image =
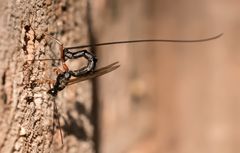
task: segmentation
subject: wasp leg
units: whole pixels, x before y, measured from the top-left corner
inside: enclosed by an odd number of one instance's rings
[[[60,120],[60,116],[55,100],[54,103],[54,110],[53,121],[56,117],[57,121],[58,126],[57,124],[58,127],[57,127],[59,130],[60,137],[62,145],[63,145],[63,133],[61,127]],[[55,133],[54,128],[53,129],[53,133]],[[54,121],[53,123],[53,128],[54,126]]]
[[[51,85],[55,84],[56,81],[51,79],[46,79],[42,80],[36,80],[36,83],[41,84],[48,84],[51,88]]]
[[[63,72],[60,68],[56,67],[57,68],[53,68],[53,72],[57,74],[55,75],[59,75],[60,73],[64,73]]]
[[[78,70],[70,71],[68,72],[70,72],[72,76],[77,77],[82,76],[82,75],[94,70],[95,66],[96,66],[97,58],[91,53],[86,50],[83,50],[75,52],[71,52],[67,49],[65,48],[64,50],[64,54],[67,59],[75,59],[83,57],[87,59],[88,61],[88,65]]]
[[[56,75],[58,75],[65,72],[69,71],[69,69],[67,65],[65,64],[67,63],[63,63],[62,66],[64,71],[63,71],[58,67],[54,68],[53,71],[54,73],[55,71]]]

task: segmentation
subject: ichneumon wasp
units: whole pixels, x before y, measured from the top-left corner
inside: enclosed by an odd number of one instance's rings
[[[59,68],[56,69],[56,73],[57,75],[56,80],[47,80],[48,83],[51,84],[51,88],[46,92],[54,97],[55,97],[59,91],[63,90],[66,86],[90,79],[100,76],[115,70],[120,67],[119,62],[115,62],[99,69],[95,70],[97,59],[92,53],[82,48],[86,48],[94,46],[102,46],[111,45],[122,44],[135,43],[150,42],[154,42],[183,43],[190,43],[203,42],[213,40],[218,38],[222,36],[222,34],[219,34],[213,37],[206,38],[202,39],[188,40],[182,40],[160,39],[143,39],[139,40],[119,41],[109,42],[78,46],[70,47],[64,47],[62,43],[57,39],[50,35],[45,33],[44,35],[49,37],[56,41],[59,46],[60,54],[60,59],[56,59],[61,61],[62,70]],[[65,62],[70,59],[74,59],[73,60],[77,59],[82,58],[82,57],[86,59],[88,64],[80,69],[74,70],[69,69],[69,67]],[[60,127],[60,124],[59,120],[59,116],[55,102],[54,103],[54,109],[57,114],[58,126]],[[61,137],[62,145],[63,143],[62,133],[61,128],[60,128],[60,133]],[[78,51],[71,51],[74,49],[81,49]],[[50,59],[37,59],[40,60],[52,60]]]
[[[63,71],[59,68],[56,69],[57,76],[56,80],[53,80],[49,82],[52,86],[52,87],[47,93],[53,96],[56,96],[59,91],[63,90],[66,86],[83,81],[89,79],[103,75],[117,69],[120,65],[119,66],[119,62],[115,62],[109,65],[96,70],[95,69],[97,58],[90,52],[84,49],[85,50],[74,51],[74,52],[70,50],[75,49],[79,49],[86,48],[94,46],[104,46],[108,45],[125,44],[133,43],[152,42],[158,42],[179,43],[190,43],[203,42],[213,40],[218,38],[222,36],[224,34],[219,34],[215,36],[207,38],[191,40],[158,39],[144,39],[138,40],[118,41],[101,43],[86,45],[77,46],[69,47],[64,47],[62,43],[59,40],[48,34],[44,35],[47,36],[51,38],[56,41],[59,45],[60,55],[60,60],[62,64]],[[85,66],[79,69],[75,70],[70,70],[68,66],[65,62],[70,59],[76,59],[81,58],[84,57],[88,62],[87,66]]]

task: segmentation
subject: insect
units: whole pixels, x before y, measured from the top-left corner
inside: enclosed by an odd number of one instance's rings
[[[57,75],[56,80],[55,80],[48,82],[52,84],[52,87],[46,92],[56,98],[58,92],[64,89],[66,86],[74,84],[79,82],[97,77],[106,74],[119,68],[119,62],[115,62],[99,69],[95,70],[97,59],[92,53],[86,50],[72,51],[70,50],[75,49],[80,49],[95,46],[103,46],[108,45],[123,44],[132,43],[153,42],[163,42],[182,43],[186,43],[203,42],[213,40],[218,38],[222,36],[222,34],[219,34],[213,37],[206,38],[202,39],[190,40],[181,40],[159,39],[151,39],[139,40],[121,41],[109,42],[78,46],[70,47],[64,47],[62,43],[59,40],[48,34],[44,35],[47,36],[51,38],[57,42],[59,44],[60,56],[61,65],[63,69],[57,68],[56,71]],[[68,66],[65,62],[70,59],[76,60],[83,57],[86,58],[88,62],[87,66],[85,66],[77,70],[70,70]],[[60,126],[59,118],[59,114],[54,100],[54,111],[56,114],[58,124],[62,143],[63,145],[63,135]],[[50,60],[48,59],[39,59],[42,60]]]
[[[69,85],[82,81],[100,76],[110,72],[116,69],[120,66],[119,62],[115,62],[107,66],[101,68],[97,70],[94,70],[96,66],[97,58],[91,53],[86,50],[82,50],[74,52],[70,52],[68,48],[63,48],[63,47],[62,43],[55,38],[51,36],[48,36],[54,39],[60,46],[60,52],[61,56],[60,60],[61,60],[64,71],[58,68],[56,69],[57,77],[55,81],[50,81],[53,82],[53,87],[46,93],[48,93],[53,96],[56,96],[58,92],[59,91],[63,90],[67,85]],[[65,62],[69,59],[76,59],[80,58],[82,57],[86,58],[88,62],[87,66],[77,70],[69,70],[69,69]],[[72,77],[76,77],[72,79],[71,80]]]
[[[117,44],[138,43],[147,42],[163,42],[182,43],[186,43],[203,42],[213,40],[218,38],[222,36],[224,34],[219,34],[213,37],[206,38],[202,39],[190,40],[182,40],[160,39],[149,39],[139,40],[121,41],[109,42],[78,46],[70,47],[64,47],[62,43],[57,39],[48,34],[44,35],[47,36],[51,38],[56,41],[59,45],[60,55],[60,59],[62,63],[63,71],[61,69],[57,68],[56,70],[57,76],[56,80],[51,82],[53,85],[52,87],[47,93],[55,97],[59,91],[63,90],[66,86],[80,82],[85,80],[94,78],[105,74],[117,69],[120,65],[119,66],[119,62],[115,62],[107,66],[101,68],[97,70],[94,70],[96,66],[97,59],[93,54],[86,50],[81,50],[74,52],[70,51],[73,49],[78,49],[90,47],[95,46],[114,45]],[[77,70],[70,70],[68,66],[65,62],[69,59],[75,59],[82,58],[82,57],[86,58],[88,62],[87,66],[81,68]]]

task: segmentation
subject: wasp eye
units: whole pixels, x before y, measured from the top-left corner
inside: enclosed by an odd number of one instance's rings
[[[47,93],[53,96],[56,96],[57,94],[57,90],[51,89],[47,92]]]

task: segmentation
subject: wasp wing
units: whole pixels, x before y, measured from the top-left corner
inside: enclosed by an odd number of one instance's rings
[[[109,65],[96,70],[94,70],[94,71],[80,77],[73,79],[69,80],[68,85],[70,85],[83,81],[90,79],[92,79],[96,77],[100,76],[115,70],[120,67],[119,62],[115,62]]]

